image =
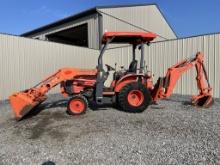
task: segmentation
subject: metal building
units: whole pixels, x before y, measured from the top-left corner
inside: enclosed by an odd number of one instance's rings
[[[157,40],[177,39],[177,37],[174,31],[156,4],[141,4],[137,5],[110,6],[102,6],[96,7],[74,15],[58,21],[39,28],[26,33],[22,34],[22,36],[36,39],[52,41],[66,44],[82,46],[95,49],[100,49],[101,45],[100,41],[103,33],[106,31],[151,31],[157,33],[159,36]]]

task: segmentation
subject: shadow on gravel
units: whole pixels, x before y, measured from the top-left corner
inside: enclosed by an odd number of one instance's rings
[[[68,102],[68,100],[62,99],[64,100],[60,100],[53,102],[44,103],[37,106],[26,115],[23,119],[24,121],[24,119],[28,119],[33,117],[39,114],[43,111],[45,111],[49,109],[56,108],[63,108],[67,106]],[[116,107],[116,105],[111,104],[97,105],[92,103],[92,104],[89,105],[89,108],[94,111],[105,110],[109,110],[109,108],[113,108],[121,111],[120,109]]]
[[[32,117],[37,115],[43,111],[44,111],[48,109],[57,108],[61,108],[66,107],[68,100],[58,100],[58,101],[46,103],[41,104],[37,106],[26,115],[23,119],[27,119],[32,118]]]
[[[25,123],[27,124],[22,124],[19,130],[16,129],[14,133],[17,135],[15,136],[22,136],[20,135],[24,133],[22,132],[28,132],[28,139],[30,139],[35,140],[40,138],[44,135],[50,136],[51,138],[56,140],[61,141],[67,136],[67,132],[64,131],[64,128],[67,128],[71,126],[72,125],[65,121],[73,120],[70,118],[62,112],[54,111],[56,112],[48,112],[50,111],[43,113],[40,117],[35,119],[34,121],[32,120],[26,120]]]
[[[22,120],[30,119],[35,116],[40,115],[43,111],[45,112],[50,109],[57,108],[66,108],[67,104],[68,104],[68,100],[64,99],[60,100],[58,100],[53,102],[51,101],[40,104],[30,111]],[[91,103],[90,102],[89,107],[92,111],[96,111],[109,110],[111,108],[120,111],[124,111],[122,110],[114,104],[111,104],[97,105],[93,103]],[[62,118],[66,118],[66,116],[64,117],[63,115],[61,116],[55,112],[48,111],[49,115],[50,113],[50,118],[55,118],[53,119]],[[47,113],[43,113],[44,114],[40,116],[43,117],[45,117],[45,114],[46,114],[47,117]],[[40,123],[44,123],[44,120],[43,122]],[[47,122],[46,120],[45,122]]]
[[[157,109],[160,110],[161,109],[165,109],[165,106],[155,105],[151,105],[152,110],[153,109]]]
[[[98,105],[94,103],[90,103],[89,108],[94,111],[105,110],[109,110],[109,108],[111,108],[119,110],[121,109],[114,104],[110,104]]]
[[[108,110],[112,109],[123,112],[128,113],[134,114],[135,113],[143,113],[141,112],[134,112],[128,111],[121,109],[119,105],[115,104],[108,104],[100,105],[92,104],[88,106],[90,107],[89,108],[94,111]],[[158,109],[162,109],[164,108],[160,108]]]
[[[188,101],[184,101],[183,100],[182,105],[189,106],[195,106],[191,103],[193,102]]]
[[[51,161],[46,161],[48,162],[45,162],[41,165],[57,165],[55,163]]]

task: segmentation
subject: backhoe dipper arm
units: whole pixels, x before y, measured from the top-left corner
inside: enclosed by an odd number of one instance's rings
[[[175,86],[177,82],[182,75],[184,73],[195,66],[197,72],[197,76],[196,78],[197,82],[197,86],[199,90],[199,95],[197,96],[193,96],[192,101],[196,104],[198,103],[199,99],[206,97],[211,97],[211,91],[212,89],[209,82],[207,73],[205,69],[204,62],[204,56],[202,53],[198,52],[195,58],[190,60],[185,60],[169,68],[165,77],[161,78],[159,78],[152,92],[152,97],[154,102],[158,101],[160,99],[169,97],[172,93]]]
[[[21,92],[15,93],[9,97],[10,102],[13,110],[18,121],[28,113],[28,112],[41,103],[46,100],[46,98],[45,94],[50,90],[59,84],[64,81],[71,80],[78,76],[89,75],[96,75],[97,71],[96,69],[90,70],[85,69],[69,68],[64,68],[59,70],[35,86],[31,88]]]

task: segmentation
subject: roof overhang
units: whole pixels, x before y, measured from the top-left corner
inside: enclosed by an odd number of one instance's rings
[[[92,14],[93,14],[97,13],[97,9],[95,8],[91,8],[91,9],[84,11],[74,15],[70,16],[58,21],[52,23],[41,27],[25,33],[24,33],[20,35],[25,37],[41,32],[50,28],[51,28],[67,23],[71,21],[76,20],[83,17],[88,16]]]

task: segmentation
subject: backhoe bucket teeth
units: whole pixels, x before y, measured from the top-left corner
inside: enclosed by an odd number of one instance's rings
[[[195,101],[192,103],[196,106],[203,107],[203,108],[207,108],[211,107],[214,103],[214,100],[212,96],[210,95],[208,96],[204,96],[199,98]]]
[[[10,103],[15,115],[16,120],[20,120],[25,116],[38,105],[44,101],[45,99],[46,101],[46,97],[42,97],[35,100],[28,95],[24,92],[19,92],[21,93],[16,93],[10,96],[9,99]]]

